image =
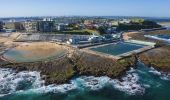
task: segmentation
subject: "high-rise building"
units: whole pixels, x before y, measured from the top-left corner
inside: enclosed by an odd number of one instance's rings
[[[54,21],[39,21],[38,24],[38,31],[43,32],[52,32],[54,29]]]

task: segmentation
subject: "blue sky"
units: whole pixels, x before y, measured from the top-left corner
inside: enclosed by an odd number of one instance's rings
[[[170,0],[0,0],[0,17],[6,17],[25,16],[61,16],[74,15],[78,15],[85,16],[83,15],[92,16],[139,16],[158,17],[170,17],[170,12],[169,14],[170,6]]]

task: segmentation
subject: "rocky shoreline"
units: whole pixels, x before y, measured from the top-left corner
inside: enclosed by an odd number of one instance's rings
[[[41,72],[42,78],[45,80],[46,84],[53,84],[53,83],[57,84],[61,84],[67,82],[72,78],[75,76],[87,75],[88,76],[92,75],[95,76],[108,76],[112,78],[118,77],[124,74],[130,67],[134,65],[135,59],[135,57],[132,57],[117,61],[116,61],[112,59],[106,58],[91,54],[88,54],[84,52],[78,51],[77,51],[73,53],[71,57],[67,55],[59,59],[50,60],[46,61],[33,62],[21,63],[11,63],[7,61],[0,59],[0,67],[5,68],[11,68],[19,72],[20,71],[37,71]]]
[[[160,70],[166,72],[168,72],[169,74],[170,70],[170,59],[169,61],[170,57],[170,46],[162,46],[162,47],[151,50],[146,52],[139,55],[139,59],[145,64],[150,67],[154,67],[155,69]]]
[[[155,69],[160,70],[166,72],[170,72],[170,46],[163,42],[163,41],[152,39],[145,37],[143,36],[146,35],[154,35],[165,34],[170,35],[170,31],[168,30],[157,30],[159,31],[143,32],[139,33],[129,34],[129,37],[131,37],[131,39],[141,40],[144,41],[148,41],[157,43],[156,46],[156,48],[140,54],[138,56],[141,62],[142,62],[148,66],[150,67],[154,67]]]
[[[68,82],[70,79],[76,76],[86,75],[89,76],[107,76],[111,78],[118,78],[126,73],[127,69],[128,71],[130,67],[135,67],[136,62],[137,64],[137,59],[138,59],[142,62],[148,66],[153,67],[162,71],[166,72],[170,72],[170,60],[169,62],[170,56],[170,47],[166,45],[160,45],[160,47],[147,51],[137,55],[133,55],[130,57],[119,60],[116,61],[110,58],[108,58],[102,57],[97,55],[84,52],[80,50],[73,50],[72,54],[70,55],[66,55],[58,59],[44,61],[21,63],[11,63],[7,61],[0,59],[0,67],[5,68],[10,68],[14,69],[19,72],[20,71],[36,71],[40,72],[47,85],[55,83],[56,84],[60,84]],[[145,34],[160,33],[160,31],[157,32],[145,33],[140,34],[136,33],[130,35],[133,39],[144,40],[149,41],[147,40],[157,42],[156,40],[148,40],[150,39],[144,37],[143,35]],[[1,44],[0,46],[4,48],[5,47]],[[1,51],[4,49],[0,50]]]

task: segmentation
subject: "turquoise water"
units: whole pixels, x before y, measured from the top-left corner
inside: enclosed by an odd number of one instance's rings
[[[62,52],[56,52],[58,53],[51,55],[46,56],[48,57],[37,57],[37,56],[29,58],[30,57],[25,57],[25,55],[28,55],[32,53],[30,52],[23,51],[12,49],[8,51],[3,55],[5,59],[6,58],[8,60],[16,62],[31,62],[44,60],[49,59],[51,59],[55,57],[59,57],[63,56],[66,52],[64,49]]]
[[[138,63],[137,68],[138,69],[132,69],[128,71],[126,75],[121,78],[120,80],[116,79],[110,79],[109,77],[105,76],[101,77],[85,76],[80,76],[69,81],[71,82],[66,84],[60,85],[53,85],[45,86],[43,85],[44,81],[40,78],[39,72],[23,72],[17,73],[14,71],[10,69],[0,69],[0,100],[169,100],[170,98],[170,74],[166,73],[160,72],[152,68],[145,67],[142,63]]]
[[[108,54],[115,55],[115,56],[118,55],[129,52],[135,50],[139,49],[143,47],[143,45],[134,44],[130,43],[119,43],[115,44],[112,44],[100,47],[95,48],[91,48],[91,50],[100,52]]]

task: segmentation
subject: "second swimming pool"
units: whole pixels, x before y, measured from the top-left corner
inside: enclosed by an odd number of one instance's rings
[[[144,45],[134,44],[134,43],[120,42],[122,43],[112,44],[111,44],[99,47],[89,49],[91,50],[103,53],[113,55],[115,56],[125,53],[135,50],[139,49],[144,47]]]

